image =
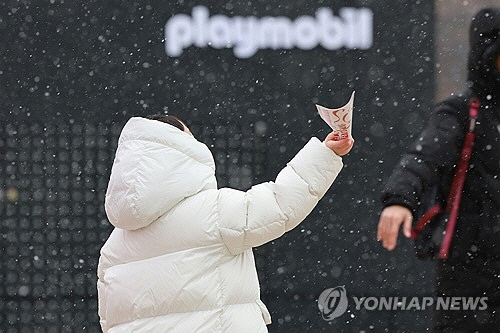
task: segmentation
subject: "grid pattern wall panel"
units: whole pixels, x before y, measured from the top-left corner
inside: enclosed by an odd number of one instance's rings
[[[0,332],[99,332],[96,293],[96,270],[100,248],[107,238],[112,228],[108,222],[104,210],[104,197],[118,139],[123,123],[105,123],[101,124],[68,122],[53,124],[21,124],[9,123],[0,127],[0,238],[1,243],[0,278]],[[210,147],[216,160],[219,185],[245,189],[264,174],[265,144],[263,137],[254,135],[254,124],[207,127],[191,123],[193,133]]]

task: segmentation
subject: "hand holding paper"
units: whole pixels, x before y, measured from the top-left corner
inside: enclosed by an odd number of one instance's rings
[[[354,144],[354,139],[350,137],[345,139],[337,140],[334,139],[335,133],[332,132],[325,138],[324,143],[326,146],[339,156],[343,156],[349,153],[351,150]]]
[[[330,109],[316,104],[320,117],[332,128],[334,134],[333,139],[337,141],[344,139],[351,136],[352,132],[352,116],[354,96],[355,92],[353,92],[349,101],[346,105],[340,108],[336,109]]]

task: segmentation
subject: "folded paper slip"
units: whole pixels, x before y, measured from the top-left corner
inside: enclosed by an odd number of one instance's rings
[[[334,140],[340,140],[346,138],[352,134],[352,120],[353,104],[355,92],[353,92],[349,101],[346,105],[340,108],[335,109],[331,109],[318,105],[316,105],[318,112],[320,116],[332,129],[334,133]]]

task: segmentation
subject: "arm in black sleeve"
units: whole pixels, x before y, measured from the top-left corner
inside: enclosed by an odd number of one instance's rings
[[[385,207],[392,205],[403,205],[414,212],[425,188],[433,183],[440,182],[440,177],[444,176],[448,170],[452,169],[458,161],[465,134],[465,127],[466,119],[460,109],[449,103],[443,102],[436,107],[429,120],[426,127],[415,142],[411,146],[408,152],[404,155],[388,180],[382,194],[382,200]]]

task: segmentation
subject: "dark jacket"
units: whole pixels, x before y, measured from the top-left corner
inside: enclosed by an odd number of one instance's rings
[[[500,8],[482,10],[473,19],[470,30],[470,44],[468,86],[463,93],[450,97],[437,105],[432,114],[425,129],[403,157],[386,183],[382,198],[384,206],[401,205],[408,207],[415,213],[418,209],[421,202],[428,200],[422,194],[429,195],[429,189],[437,183],[441,198],[446,198],[449,190],[454,168],[458,162],[468,125],[468,101],[473,96],[479,98],[481,105],[476,130],[477,135],[464,187],[459,218],[452,246],[451,256],[462,256],[467,254],[480,253],[489,255],[500,256],[500,74],[495,65],[496,56],[500,53]]]

